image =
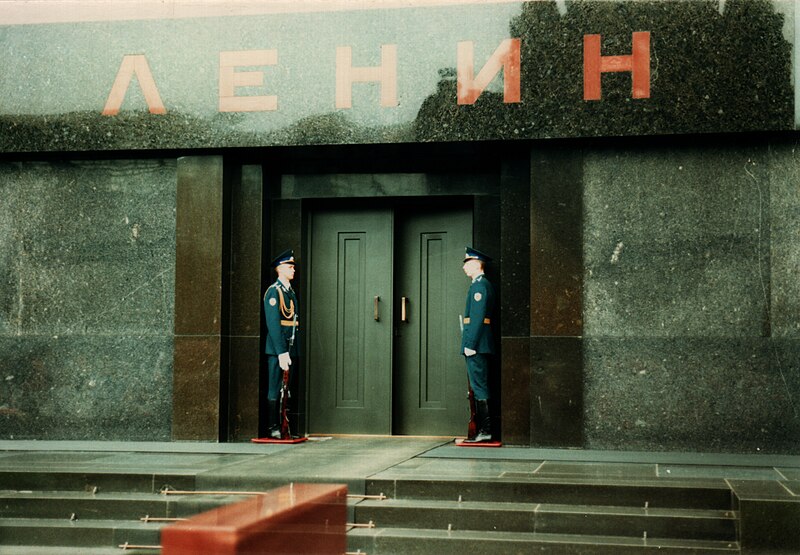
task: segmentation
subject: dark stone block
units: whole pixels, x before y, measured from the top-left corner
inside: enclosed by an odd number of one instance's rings
[[[770,340],[758,338],[636,338],[587,339],[585,343],[585,433],[588,447],[593,449],[674,450],[721,452],[797,452],[800,429],[792,404],[798,390],[789,390],[784,379],[789,370],[784,363],[782,376],[772,352],[773,346]]]
[[[155,160],[110,161],[43,162],[0,165],[0,185],[4,194],[0,218],[0,259],[7,270],[0,279],[0,333],[69,335],[89,333],[170,334],[172,327],[174,248],[175,162]]]
[[[61,337],[40,336],[0,337],[0,398],[2,402],[0,413],[0,436],[4,439],[150,441],[164,441],[170,438],[172,383],[171,369],[173,346],[171,336],[74,335]]]
[[[260,391],[260,337],[230,337],[229,368],[229,384],[230,390],[229,423],[230,427],[229,436],[232,441],[248,441],[252,438],[259,437],[259,409],[261,398],[266,399],[266,391]]]
[[[583,445],[583,401],[582,397],[583,365],[583,346],[582,339],[577,337],[533,337],[531,341],[530,351],[531,357],[531,377],[530,388],[531,410],[531,444],[536,446],[579,447]]]
[[[800,453],[800,339],[778,337],[770,340],[770,360],[769,373],[773,380],[777,380],[777,385],[781,392],[776,394],[777,406],[770,405],[765,402],[765,406],[784,415],[776,425],[774,431],[777,443],[785,443],[785,452],[796,454]]]
[[[666,149],[601,149],[584,155],[586,217],[584,221],[586,374],[586,435],[588,447],[668,450],[797,452],[800,414],[797,346],[795,256],[791,223],[799,218],[797,200],[790,190],[796,162],[788,144],[769,149],[760,144],[740,144],[713,148],[688,145]]]
[[[800,312],[800,281],[797,276],[800,265],[800,252],[798,248],[797,231],[800,227],[800,197],[797,193],[797,184],[800,180],[800,154],[795,141],[782,143],[776,142],[769,149],[769,222],[771,245],[770,266],[770,277],[771,303],[770,312],[772,333],[778,337],[800,337],[800,320],[797,316]]]
[[[501,171],[500,198],[501,222],[500,232],[501,238],[501,256],[503,267],[501,288],[504,293],[500,299],[503,330],[505,336],[526,338],[530,336],[531,274],[531,266],[530,251],[531,247],[530,164],[527,155],[504,163]]]
[[[502,358],[501,362],[502,372],[502,387],[501,396],[503,401],[501,406],[502,424],[502,439],[505,444],[528,445],[531,438],[530,423],[531,399],[530,382],[531,378],[530,351],[530,339],[526,337],[519,338],[511,337],[503,337],[501,343]]]
[[[221,396],[223,351],[222,332],[223,205],[223,177],[222,158],[217,156],[204,157],[183,157],[178,160],[176,236],[175,309],[175,344],[173,386],[173,439],[218,440],[221,434],[220,427]]]
[[[800,536],[797,532],[797,527],[800,520],[800,503],[796,500],[761,500],[752,499],[739,501],[740,519],[740,539],[741,551],[743,555],[758,555],[762,554],[777,555],[788,555],[800,552]]]
[[[262,173],[261,166],[234,166],[226,168],[225,207],[223,267],[222,321],[221,414],[220,428],[230,441],[246,441],[259,435],[259,394],[260,336],[262,323],[261,308],[263,248],[264,231],[262,221],[264,211]]]
[[[176,232],[177,236],[175,282],[175,335],[219,334],[221,330],[221,274],[223,246],[222,242],[223,192],[222,158],[217,156],[204,157],[182,157],[178,161]]]
[[[661,337],[708,336],[760,336],[769,334],[770,265],[769,194],[763,148],[716,149],[672,148],[655,150],[603,150],[586,155],[585,184],[586,217],[584,228],[586,335],[591,337],[644,335]]]
[[[27,162],[0,164],[0,268],[0,355],[0,433],[7,439],[52,439],[162,440],[170,437],[172,336],[174,296],[175,228],[175,162],[167,160],[111,160],[107,161]]]
[[[230,229],[226,249],[229,253],[228,260],[229,268],[226,284],[229,291],[226,333],[232,335],[258,337],[260,331],[261,305],[262,221],[263,207],[261,166],[243,166],[231,185],[228,216]]]
[[[541,150],[532,151],[531,158],[531,275],[531,334],[535,336],[580,336],[583,332],[582,299],[583,285],[582,226],[582,212],[583,160],[579,151]]]
[[[221,338],[217,336],[175,336],[173,388],[172,440],[195,440],[218,441],[220,434],[220,384]]]

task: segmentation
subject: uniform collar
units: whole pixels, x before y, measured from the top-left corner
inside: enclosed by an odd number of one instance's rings
[[[472,281],[472,283],[474,283],[481,280],[483,278],[484,274],[485,273],[479,273]]]
[[[287,292],[291,290],[291,283],[287,286],[282,283],[280,279],[277,279],[276,281],[276,285],[280,286],[283,290],[287,291]]]

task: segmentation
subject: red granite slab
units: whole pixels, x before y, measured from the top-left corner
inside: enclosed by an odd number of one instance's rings
[[[327,554],[340,555],[346,551],[346,509],[347,489],[346,485],[316,484],[293,484],[269,491],[242,501],[199,514],[187,520],[164,528],[161,534],[162,555],[195,555],[201,553],[206,555]]]

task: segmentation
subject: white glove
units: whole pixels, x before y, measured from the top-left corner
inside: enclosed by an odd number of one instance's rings
[[[285,371],[288,370],[292,362],[290,356],[288,352],[278,355],[278,362],[281,369]]]
[[[467,357],[475,355],[477,352],[476,350],[470,349],[466,347],[464,349],[464,353]]]

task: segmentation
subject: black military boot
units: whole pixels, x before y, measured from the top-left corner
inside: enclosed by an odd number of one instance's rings
[[[467,439],[463,441],[466,443],[476,443],[489,442],[492,440],[491,429],[491,422],[489,412],[488,400],[482,399],[478,399],[476,402],[476,422],[478,429],[476,436],[472,439]]]
[[[268,400],[268,420],[267,418],[268,428],[267,437],[271,439],[281,439],[281,432],[279,422],[279,405],[278,401]]]

